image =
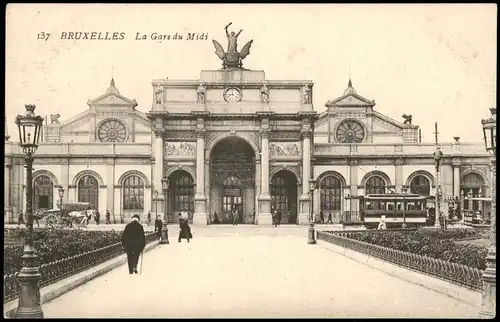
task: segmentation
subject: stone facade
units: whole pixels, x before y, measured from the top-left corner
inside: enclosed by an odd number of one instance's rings
[[[270,225],[272,207],[280,208],[283,213],[282,223],[307,224],[310,210],[332,212],[334,222],[338,222],[343,213],[358,210],[356,202],[345,200],[346,196],[364,195],[372,191],[401,192],[404,187],[419,189],[432,196],[436,191],[434,156],[435,145],[419,143],[417,125],[400,123],[376,111],[375,102],[358,95],[350,81],[344,95],[326,103],[327,110],[319,115],[312,106],[313,81],[267,80],[263,71],[236,68],[202,71],[198,80],[153,80],[152,107],[146,115],[138,111],[136,102],[120,95],[113,79],[105,94],[88,102],[89,108],[84,112],[61,123],[56,121],[43,127],[43,141],[36,152],[34,165],[35,207],[56,208],[59,202],[57,192],[59,185],[65,189],[64,201],[88,201],[103,214],[109,209],[113,222],[127,222],[134,212],[145,218],[147,213],[167,213],[170,221],[175,221],[176,213],[187,209],[194,224],[211,224],[215,218],[224,223],[229,222],[233,210],[238,209],[241,223]],[[489,157],[481,144],[460,143],[458,137],[454,143],[440,143],[443,156],[441,178],[444,196],[459,196],[470,190],[477,196],[489,197],[491,192]],[[12,222],[16,211],[25,208],[25,172],[21,147],[9,138],[6,131],[5,184],[5,220]],[[312,205],[309,193],[310,178],[315,178],[318,189],[313,193]],[[162,186],[163,177],[168,180],[164,190]],[[481,203],[478,207],[489,207],[489,203]]]

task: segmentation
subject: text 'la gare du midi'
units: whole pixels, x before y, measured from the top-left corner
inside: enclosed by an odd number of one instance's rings
[[[165,34],[154,32],[150,33],[146,33],[136,32],[132,39],[139,40],[154,40],[158,41],[165,40],[208,40],[208,33],[200,33],[198,32],[181,34],[176,32],[174,33],[165,33]],[[129,36],[124,32],[61,32],[61,38],[59,39],[66,40],[125,40]]]

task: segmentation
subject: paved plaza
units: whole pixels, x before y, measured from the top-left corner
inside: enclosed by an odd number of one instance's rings
[[[189,243],[176,241],[177,227],[172,225],[170,229],[170,245],[162,245],[144,254],[143,272],[139,275],[129,275],[126,264],[81,286],[42,306],[46,318],[78,317],[85,318],[108,317],[316,317],[453,317],[465,318],[478,316],[478,309],[452,298],[394,277],[326,249],[320,245],[308,245],[305,227],[285,226],[277,228],[267,228],[222,226],[193,229],[194,239]]]

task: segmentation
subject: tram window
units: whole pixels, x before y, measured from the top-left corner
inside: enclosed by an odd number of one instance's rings
[[[400,201],[396,202],[396,209],[400,211],[402,210],[402,204],[404,204]]]
[[[415,210],[420,210],[418,211],[422,210],[422,202],[420,201],[415,201]]]
[[[373,210],[373,204],[369,201],[367,201],[366,204],[366,209],[369,210]]]
[[[392,211],[395,210],[395,202],[388,201],[387,204],[387,209]]]
[[[378,209],[376,210],[386,210],[385,204],[386,203],[382,201],[378,203]]]

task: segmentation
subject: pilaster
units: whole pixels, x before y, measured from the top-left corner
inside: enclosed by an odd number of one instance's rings
[[[452,160],[453,174],[453,184],[452,182],[453,188],[453,196],[460,196],[460,170],[461,160],[457,158],[453,158]]]
[[[349,160],[349,176],[350,180],[349,185],[349,192],[352,197],[358,196],[358,161],[356,160]],[[350,199],[349,202],[349,207],[350,211],[355,211],[355,212],[359,211],[358,206],[359,208],[359,204],[358,200]]]
[[[309,181],[311,178],[311,143],[312,129],[309,124],[304,124],[302,128],[301,133],[303,141],[302,148],[302,190],[302,194],[299,199],[299,206],[300,210],[299,215],[299,225],[305,225],[309,224],[309,219],[311,208],[310,209],[312,201],[310,194],[310,185]]]
[[[395,172],[395,191],[396,193],[400,193],[402,192],[403,182],[403,171],[404,159],[400,158],[394,160]]]
[[[271,206],[271,197],[269,191],[269,137],[270,129],[268,119],[263,119],[260,132],[261,144],[261,193],[259,197],[259,206],[258,204],[259,211],[257,221],[259,225],[272,225]]]
[[[194,205],[193,224],[198,225],[208,225],[206,208],[205,183],[205,137],[206,131],[204,123],[204,119],[205,113],[201,112],[196,114],[197,116],[197,126],[195,130],[197,139],[196,140],[196,190],[194,200]]]

